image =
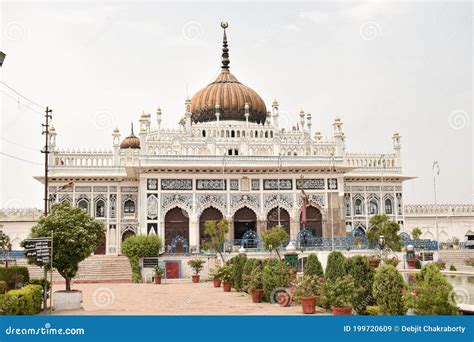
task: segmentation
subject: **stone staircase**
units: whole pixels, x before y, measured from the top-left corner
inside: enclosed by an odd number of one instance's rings
[[[466,265],[464,262],[465,259],[470,258],[474,258],[474,250],[440,250],[440,257],[446,264],[446,270],[449,270],[450,265],[454,265],[458,271],[469,271],[474,272],[474,267]]]
[[[77,275],[72,281],[76,283],[83,282],[130,282],[132,273],[128,259],[124,256],[116,256],[96,255],[88,258],[79,264],[79,269]],[[35,278],[43,278],[43,269],[36,266],[27,265],[25,258],[17,260],[17,265],[26,266],[29,268],[30,277]],[[64,279],[55,271],[53,274],[53,282],[64,282]]]

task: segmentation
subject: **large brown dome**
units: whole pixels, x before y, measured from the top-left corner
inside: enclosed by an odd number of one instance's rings
[[[259,95],[252,89],[240,83],[232,73],[227,69],[223,69],[214,82],[213,82],[203,89],[197,92],[191,99],[191,103],[192,121],[197,122],[216,121],[216,103],[220,106],[219,112],[220,112],[219,120],[232,120],[245,121],[245,104],[249,105],[249,121],[261,123],[265,122],[267,113],[265,104]]]
[[[192,97],[191,102],[192,122],[199,122],[216,121],[216,105],[219,105],[219,120],[229,120],[246,121],[245,105],[248,104],[249,122],[264,123],[267,115],[265,103],[255,91],[239,82],[235,76],[229,70],[229,58],[226,31],[228,24],[224,22],[220,24],[224,29],[223,47],[221,72],[213,82],[199,91]]]

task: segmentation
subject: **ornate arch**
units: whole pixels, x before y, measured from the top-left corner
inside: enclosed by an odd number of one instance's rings
[[[219,194],[197,194],[197,204],[196,213],[199,218],[203,211],[207,209],[212,207],[220,211],[223,216],[226,216],[227,212],[227,205],[226,196]]]
[[[193,210],[192,199],[192,195],[172,194],[162,194],[161,197],[161,207],[162,217],[164,217],[169,210],[175,207],[178,207],[186,211],[190,215]]]
[[[258,217],[258,213],[260,212],[260,205],[259,196],[257,195],[232,195],[231,198],[231,202],[230,215],[233,217],[238,210],[243,208],[246,207],[252,210],[253,210],[257,217]]]

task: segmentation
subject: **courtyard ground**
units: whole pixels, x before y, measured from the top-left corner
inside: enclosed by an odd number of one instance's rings
[[[189,281],[170,283],[161,285],[149,284],[115,283],[102,283],[74,284],[73,289],[81,290],[83,294],[83,310],[53,312],[59,315],[297,315],[302,314],[300,305],[295,305],[288,307],[281,307],[277,304],[265,303],[252,303],[251,297],[245,293],[238,292],[224,293],[222,287],[214,288],[211,281],[194,284]],[[53,285],[53,291],[63,290],[64,284]]]

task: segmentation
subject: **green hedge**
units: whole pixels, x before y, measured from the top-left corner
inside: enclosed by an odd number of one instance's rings
[[[280,288],[286,288],[289,284],[289,274],[288,269],[285,263],[277,259],[267,259],[263,268],[263,279],[264,301],[270,301],[272,293],[275,289]]]
[[[315,276],[322,277],[324,276],[324,272],[321,264],[316,254],[315,255],[314,253],[309,255],[304,266],[304,275],[307,276]]]
[[[380,310],[383,315],[403,315],[406,313],[406,309],[403,294],[406,288],[406,285],[401,274],[397,270],[393,265],[383,265],[378,268],[375,274],[373,288],[373,293]]]
[[[333,251],[329,253],[328,258],[325,274],[325,279],[329,280],[330,281],[334,281],[338,278],[343,277],[346,273],[344,267],[345,258],[341,252],[337,251]]]
[[[37,314],[41,311],[42,299],[42,289],[40,285],[28,285],[18,290],[14,290],[8,291],[4,297],[1,309],[1,313],[4,315],[33,315]]]
[[[357,255],[346,259],[344,266],[346,273],[353,277],[356,287],[360,289],[355,296],[353,304],[355,309],[358,314],[371,314],[366,310],[367,306],[375,305],[375,299],[372,294],[375,270],[371,266],[368,257],[366,256]]]
[[[236,256],[231,259],[231,263],[233,264],[233,285],[236,290],[239,291],[242,289],[243,285],[243,274],[245,263],[246,265],[247,257],[244,255],[239,255],[237,256]]]
[[[141,273],[139,264],[140,258],[149,257],[158,257],[162,243],[160,237],[156,235],[138,235],[136,236],[131,236],[127,238],[122,242],[122,246],[121,248],[122,254],[128,257],[131,266],[132,272],[132,282],[137,283],[141,282]]]
[[[30,279],[29,276],[28,268],[24,266],[9,266],[8,268],[4,267],[0,267],[0,281],[4,281],[8,284],[8,289],[14,289],[28,283]]]

